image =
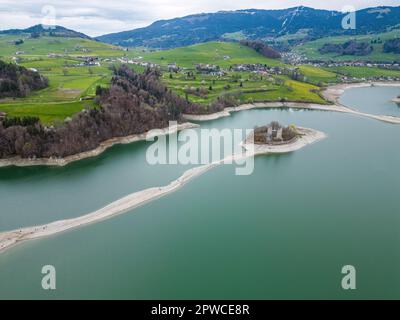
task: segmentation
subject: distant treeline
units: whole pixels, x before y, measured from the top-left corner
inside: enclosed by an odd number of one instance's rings
[[[334,53],[339,55],[343,55],[364,56],[368,55],[373,52],[373,47],[368,43],[351,40],[343,44],[336,44],[328,43],[318,50],[321,54]]]
[[[396,39],[389,40],[385,42],[384,47],[384,52],[387,53],[395,53],[400,54],[400,38],[396,38]]]
[[[28,95],[33,91],[45,88],[48,86],[48,79],[42,76],[37,72],[29,70],[25,68],[11,63],[6,63],[0,60],[0,98],[13,97],[24,97]]]
[[[268,58],[274,59],[278,59],[281,58],[281,54],[261,41],[255,40],[254,41],[250,40],[244,40],[240,41],[240,44],[250,47],[264,56]]]
[[[101,142],[113,138],[143,133],[152,129],[167,127],[170,120],[180,120],[182,111],[192,109],[192,104],[174,93],[161,83],[159,71],[153,70],[147,70],[142,74],[138,74],[125,65],[114,70],[114,75],[110,88],[97,88],[97,98],[98,106],[86,109],[61,125],[49,128],[44,126],[35,119],[23,119],[7,118],[0,122],[0,158],[7,158],[18,156],[25,158],[39,158],[64,157],[94,149],[99,146]]]

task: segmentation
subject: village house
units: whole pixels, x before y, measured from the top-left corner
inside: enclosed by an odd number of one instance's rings
[[[101,65],[99,57],[91,56],[79,56],[78,59],[84,59],[82,60],[84,61],[77,65],[78,66],[82,67],[89,66],[101,66]]]
[[[180,71],[180,67],[175,63],[169,63],[167,69],[168,67],[168,72],[174,72],[176,73]]]
[[[197,64],[196,66],[196,70],[201,73],[204,74],[209,74],[213,73],[218,72],[220,71],[220,67],[216,65],[204,64]]]

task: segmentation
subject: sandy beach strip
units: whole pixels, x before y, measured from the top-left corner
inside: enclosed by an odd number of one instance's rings
[[[197,177],[212,169],[225,163],[231,163],[249,157],[260,155],[279,153],[287,153],[295,151],[325,138],[325,134],[315,130],[303,128],[298,128],[301,137],[292,143],[287,145],[273,146],[257,146],[246,144],[242,146],[248,151],[238,155],[233,155],[222,160],[190,169],[186,171],[183,175],[166,186],[147,189],[142,191],[136,192],[118,200],[96,211],[80,217],[76,218],[58,221],[40,226],[29,227],[7,232],[0,233],[0,253],[22,242],[26,241],[50,236],[76,228],[108,219],[114,216],[119,215],[174,192],[196,177]]]
[[[308,103],[302,103],[288,102],[284,103],[276,102],[267,102],[261,103],[247,104],[232,108],[228,108],[221,112],[215,113],[211,115],[191,115],[185,114],[184,118],[189,121],[193,121],[200,122],[214,120],[221,118],[228,117],[232,114],[230,113],[239,112],[244,110],[259,109],[263,109],[286,108],[295,109],[312,110],[325,111],[345,113],[369,118],[381,121],[392,124],[400,124],[400,117],[381,115],[375,115],[358,111],[339,104],[329,105],[316,104]]]
[[[338,112],[346,113],[369,118],[392,124],[400,124],[400,117],[389,116],[385,115],[376,115],[365,113],[343,105],[339,101],[340,98],[344,91],[353,88],[377,86],[400,87],[400,82],[373,82],[371,83],[340,84],[328,87],[326,90],[322,91],[322,94],[325,99],[334,104],[330,105],[296,102],[265,102],[244,104],[237,107],[227,108],[222,111],[213,114],[201,115],[184,114],[183,117],[188,121],[193,121],[200,122],[214,120],[225,117],[229,117],[231,113],[254,109],[277,108],[284,108],[299,109]]]
[[[130,144],[135,142],[144,141],[148,138],[151,137],[173,134],[173,133],[187,129],[200,127],[199,125],[187,122],[185,123],[176,125],[169,128],[159,129],[155,129],[145,133],[141,134],[130,135],[130,136],[114,138],[103,142],[95,149],[85,152],[63,158],[48,158],[28,159],[24,159],[17,157],[6,159],[0,159],[0,167],[16,166],[17,167],[40,166],[46,166],[63,167],[73,162],[98,156],[108,149],[115,145],[124,144]]]
[[[400,104],[400,98],[395,98],[391,101],[397,104]]]
[[[377,87],[400,87],[400,82],[365,82],[361,83],[358,83],[340,84],[329,86],[326,90],[322,91],[322,94],[325,99],[332,102],[336,104],[340,104],[339,100],[340,98],[346,90],[354,88]]]

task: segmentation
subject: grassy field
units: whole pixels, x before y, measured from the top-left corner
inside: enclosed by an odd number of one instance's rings
[[[204,104],[210,103],[218,97],[227,94],[236,94],[242,102],[261,101],[275,101],[285,99],[296,101],[309,101],[319,103],[324,103],[323,99],[313,91],[319,88],[309,84],[292,81],[286,78],[272,76],[268,77],[258,75],[248,72],[229,72],[224,76],[215,76],[199,74],[195,74],[195,79],[186,77],[185,70],[177,74],[172,74],[172,79],[168,72],[164,72],[163,79],[166,84],[181,96],[187,98],[193,102]],[[269,66],[287,66],[279,60],[267,58],[249,48],[238,43],[226,42],[210,42],[191,46],[164,51],[152,52],[143,52],[139,55],[146,61],[158,64],[164,67],[171,63],[176,63],[179,67],[194,71],[196,63],[217,65],[226,70],[234,64],[265,64]],[[336,74],[323,70],[311,67],[304,68],[311,80],[321,80],[336,79]],[[281,78],[279,82],[275,80]]]
[[[400,36],[400,29],[394,31],[378,34],[363,35],[351,37],[347,36],[329,37],[319,39],[296,47],[294,51],[305,56],[310,59],[327,60],[333,59],[336,61],[354,61],[358,60],[371,61],[400,61],[400,57],[398,54],[390,53],[383,53],[383,45],[386,40],[392,39]],[[326,43],[342,44],[352,39],[362,42],[366,42],[371,43],[371,41],[380,39],[382,43],[372,43],[374,50],[370,55],[364,56],[339,56],[333,53],[321,55],[318,50]]]
[[[337,74],[335,71],[327,70],[307,65],[301,65],[303,66],[299,66],[300,72],[306,76],[306,81],[314,84],[323,83],[332,83],[337,82]]]
[[[172,80],[168,74],[164,74],[163,79],[167,84],[171,88],[182,97],[187,98],[191,101],[202,104],[210,103],[222,95],[233,94],[239,98],[242,103],[269,101],[279,101],[283,99],[294,101],[299,101],[319,103],[327,103],[314,91],[320,88],[310,84],[294,81],[282,76],[278,77],[263,77],[249,73],[236,73],[232,72],[222,77],[214,77],[207,75],[196,75],[196,79],[187,79],[184,74],[174,74]]]
[[[161,65],[167,65],[170,63],[176,63],[180,66],[186,68],[193,68],[197,64],[212,64],[217,65],[223,68],[229,68],[229,66],[236,64],[250,64],[257,63],[266,64],[270,66],[278,66],[283,64],[279,60],[266,58],[255,51],[245,46],[243,46],[237,43],[227,42],[211,42],[200,44],[165,51],[149,52],[142,53],[141,56],[146,60]]]
[[[355,67],[342,66],[338,67],[326,68],[327,71],[331,72],[335,72],[341,75],[358,78],[358,79],[372,77],[382,77],[380,76],[389,77],[400,77],[400,71],[384,69],[380,68],[372,67]]]
[[[10,104],[6,103],[0,105],[1,110],[12,116],[22,117],[27,116],[36,116],[40,118],[42,123],[47,124],[53,124],[59,121],[64,121],[67,117],[71,117],[72,115],[81,111],[85,108],[92,106],[92,102],[88,101],[71,101],[73,102],[49,103],[34,103],[28,102],[15,104],[14,102]]]
[[[50,53],[63,54],[73,57],[84,55],[95,55],[105,57],[121,56],[123,51],[121,48],[88,39],[76,38],[43,37],[36,39],[32,39],[28,36],[18,36],[0,35],[0,59],[8,59],[18,51],[24,52],[23,56],[24,58],[35,57],[41,57],[46,56]],[[24,43],[17,46],[11,43],[18,39],[23,39]]]
[[[0,36],[0,59],[7,61],[13,61],[13,57],[18,58],[18,64],[27,68],[34,68],[49,79],[49,87],[33,93],[26,98],[8,99],[0,100],[0,111],[6,112],[10,116],[39,116],[42,122],[48,124],[66,119],[92,103],[85,101],[80,101],[81,98],[95,96],[95,89],[97,85],[107,86],[111,77],[108,63],[104,63],[100,66],[88,66],[76,67],[82,61],[81,56],[95,56],[103,58],[122,57],[126,52],[120,48],[90,40],[77,38],[67,38],[45,37],[34,39],[23,37],[24,43],[17,46],[12,42],[22,37],[10,36]],[[49,55],[56,54],[55,58]]]

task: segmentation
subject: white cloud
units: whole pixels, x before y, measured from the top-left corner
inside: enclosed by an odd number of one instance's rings
[[[26,0],[19,1],[11,0],[0,0],[0,29],[23,28],[42,23],[43,17],[42,8],[47,5],[53,6],[56,11],[56,24],[64,26],[94,36],[107,33],[123,31],[145,26],[156,20],[166,19],[203,12],[213,12],[221,10],[232,10],[253,8],[266,9],[275,9],[291,7],[302,5],[316,8],[341,10],[344,6],[352,5],[358,9],[373,6],[386,5],[399,6],[399,0],[344,0],[326,1],[308,0],[304,1],[298,0],[193,0],[114,0],[109,2],[97,0]]]

